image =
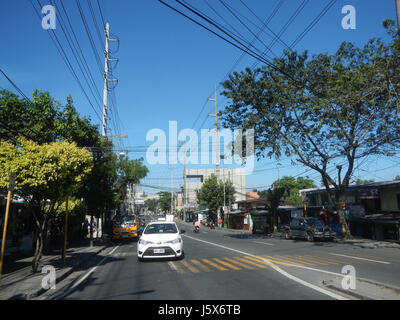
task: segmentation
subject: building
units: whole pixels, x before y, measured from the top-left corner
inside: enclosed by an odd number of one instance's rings
[[[236,201],[245,200],[246,198],[246,185],[245,168],[240,168],[234,169],[220,168],[218,175],[215,168],[213,169],[184,169],[184,189],[183,191],[184,197],[183,201],[185,209],[192,210],[200,208],[197,203],[197,196],[196,192],[200,189],[204,181],[208,178],[213,174],[217,176],[220,181],[230,181],[234,186],[236,192],[235,195]]]
[[[350,231],[352,235],[379,240],[399,240],[400,210],[400,180],[376,182],[360,185],[352,185],[347,188],[345,194],[345,201],[349,214],[348,220],[350,227]],[[331,220],[337,220],[328,199],[326,188],[314,188],[316,189],[299,190],[300,194],[307,205],[307,215],[317,215],[322,206],[326,206],[331,212]]]

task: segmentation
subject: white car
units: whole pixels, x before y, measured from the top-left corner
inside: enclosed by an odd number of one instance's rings
[[[183,242],[178,228],[175,222],[158,221],[149,223],[144,230],[137,244],[137,254],[138,260],[160,258],[183,258]]]

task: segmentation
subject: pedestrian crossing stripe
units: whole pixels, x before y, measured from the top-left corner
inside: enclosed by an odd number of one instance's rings
[[[201,268],[203,271],[208,272],[213,271],[209,268],[204,264],[197,260],[192,259],[191,262]]]
[[[274,263],[279,264],[283,263],[288,264],[290,264],[298,266],[302,266],[304,264],[300,264],[297,262],[289,261],[284,259],[270,256],[266,255],[262,256],[268,259],[266,260],[268,260]]]
[[[199,270],[189,264],[188,262],[184,261],[180,261],[182,265],[183,264],[186,267],[192,272],[195,273],[199,273]]]
[[[207,259],[203,259],[201,260],[216,268],[221,271],[225,271],[229,270],[225,268]]]
[[[250,266],[240,262],[227,257],[223,257],[225,258],[221,258],[228,261],[234,264],[241,266],[243,268],[251,270],[254,270],[254,268]]]
[[[217,271],[227,271],[231,270],[238,271],[245,269],[250,270],[254,270],[255,268],[264,269],[269,267],[282,266],[305,266],[328,265],[346,263],[345,259],[340,261],[336,259],[313,256],[308,255],[284,256],[279,255],[275,256],[266,255],[260,256],[244,256],[223,257],[218,258],[182,260],[177,262],[169,262],[170,268],[181,274],[183,274],[189,271],[196,274],[200,273],[201,271],[206,272]]]
[[[217,258],[214,258],[215,261],[221,264],[222,264],[227,267],[234,270],[240,270],[242,269],[232,264],[221,260]]]

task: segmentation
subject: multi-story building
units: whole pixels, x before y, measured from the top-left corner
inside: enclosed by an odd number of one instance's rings
[[[217,171],[215,168],[211,169],[184,169],[184,179],[183,202],[186,209],[196,209],[198,208],[196,192],[200,189],[205,180],[213,174],[217,176],[220,181],[232,182],[236,191],[235,195],[236,201],[246,200],[246,183],[245,168],[230,169],[226,168],[221,168]]]

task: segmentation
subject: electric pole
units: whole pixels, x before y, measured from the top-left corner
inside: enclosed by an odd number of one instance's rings
[[[108,78],[109,70],[109,62],[112,61],[116,61],[119,59],[110,59],[109,56],[109,42],[112,41],[117,41],[119,40],[109,38],[109,22],[106,23],[105,34],[105,49],[104,53],[105,57],[105,63],[104,80],[103,99],[103,103],[102,126],[102,136],[106,136],[107,132],[107,122],[110,118],[108,116],[108,105],[107,107],[108,99],[108,82],[113,81],[118,81],[115,79],[110,79]]]
[[[219,146],[218,127],[218,117],[217,98],[216,85],[214,85],[214,89],[215,95],[214,99],[209,99],[209,101],[214,101],[215,103],[215,114],[211,114],[208,116],[212,116],[215,117],[215,121],[216,139],[216,169],[217,181],[219,178],[219,161],[220,155]]]

